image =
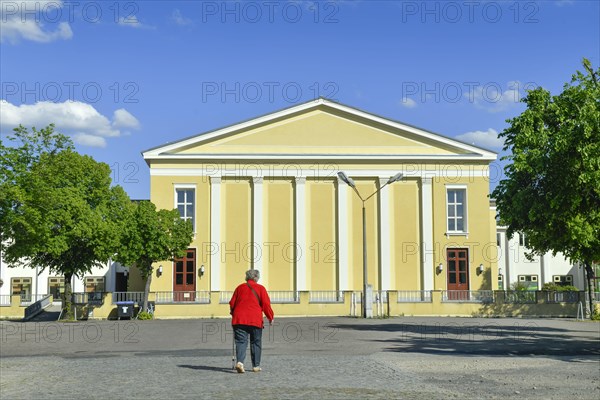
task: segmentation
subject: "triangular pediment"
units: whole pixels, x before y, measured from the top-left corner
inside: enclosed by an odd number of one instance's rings
[[[455,140],[332,102],[322,99],[304,104],[215,131],[189,138],[181,141],[144,152],[144,158],[225,158],[229,157],[260,158],[298,158],[309,157],[358,159],[362,157],[407,158],[432,158],[475,157],[481,159],[495,159],[494,153],[465,144]]]

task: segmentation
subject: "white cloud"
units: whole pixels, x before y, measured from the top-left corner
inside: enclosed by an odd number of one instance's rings
[[[103,137],[82,133],[78,133],[73,136],[74,142],[83,146],[94,147],[105,148],[107,144],[106,139]]]
[[[485,148],[494,149],[502,149],[504,143],[503,139],[498,137],[498,132],[490,127],[487,131],[473,131],[462,134],[456,136],[457,139],[470,144],[481,147]]]
[[[103,147],[107,144],[104,138],[121,136],[127,133],[122,131],[123,128],[130,129],[140,129],[140,123],[134,116],[124,109],[119,109],[114,112],[112,121],[97,111],[93,106],[86,103],[75,101],[66,101],[62,103],[56,103],[45,101],[29,105],[25,104],[17,106],[5,100],[0,100],[0,127],[4,130],[13,128],[19,125],[42,127],[54,123],[59,131],[74,134],[75,141],[85,145]]]
[[[406,97],[405,97],[400,101],[400,105],[407,108],[413,108],[417,106],[417,104],[413,99]]]
[[[472,103],[477,107],[493,113],[507,110],[519,103],[522,97],[521,90],[525,87],[518,81],[509,81],[505,87],[497,83],[492,82],[482,86],[478,86],[464,95]]]
[[[192,24],[192,20],[184,17],[179,9],[176,9],[172,11],[171,20],[176,24],[182,26],[184,26]]]
[[[124,17],[120,17],[118,21],[118,25],[123,26],[139,29],[155,29],[155,27],[153,26],[148,25],[144,24],[138,20],[137,16],[133,15],[129,15],[131,16]]]
[[[140,123],[134,116],[124,109],[119,109],[114,112],[112,126],[116,128],[123,128],[140,129]]]
[[[57,15],[63,12],[59,10],[63,5],[62,1],[33,1],[29,0],[20,2],[6,1],[0,1],[0,17],[2,21],[0,32],[0,42],[9,42],[16,45],[21,40],[28,40],[40,43],[46,43],[58,40],[65,40],[73,37],[73,33],[68,22],[62,22],[55,21]],[[57,22],[56,29],[46,29],[46,22],[50,22],[54,25]]]

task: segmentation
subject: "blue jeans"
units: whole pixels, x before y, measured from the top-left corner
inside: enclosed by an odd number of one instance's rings
[[[246,325],[233,325],[234,334],[234,338],[236,346],[236,357],[238,362],[244,363],[248,341],[248,336],[250,336],[250,346],[251,358],[253,367],[260,367],[262,342],[262,328]]]

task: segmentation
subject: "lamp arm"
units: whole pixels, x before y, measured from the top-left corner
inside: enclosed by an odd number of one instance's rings
[[[360,194],[356,188],[357,187],[352,187],[355,192],[359,197],[363,203],[367,200],[365,199],[363,199],[363,198]]]
[[[368,200],[375,195],[384,188],[384,187],[388,185],[388,182],[385,183],[385,184],[378,189],[365,199],[363,200],[366,201]]]

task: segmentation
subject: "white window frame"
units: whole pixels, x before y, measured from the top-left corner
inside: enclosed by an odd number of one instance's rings
[[[468,196],[467,185],[446,185],[445,198],[446,230],[446,236],[457,235],[463,235],[468,236]],[[448,214],[448,209],[449,205],[448,200],[448,192],[451,190],[464,190],[463,216],[462,214],[463,224],[463,230],[449,230],[449,221],[451,217]],[[457,218],[456,214],[453,218],[457,221]]]
[[[528,249],[528,242],[527,238],[525,234],[521,232],[519,232],[519,246]]]
[[[174,200],[174,209],[178,209],[178,190],[186,190],[193,189],[194,191],[193,201],[194,213],[194,217],[179,217],[185,220],[188,219],[192,219],[193,225],[193,231],[194,235],[196,234],[197,204],[197,184],[174,184],[173,198]],[[183,205],[190,203],[182,203]],[[186,210],[185,205],[184,210]]]

